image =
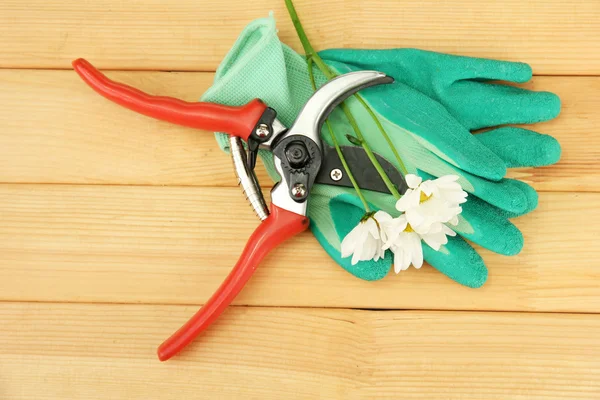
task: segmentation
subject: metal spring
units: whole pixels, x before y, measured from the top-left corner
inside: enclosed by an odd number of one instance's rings
[[[230,136],[230,150],[235,172],[238,179],[238,185],[240,185],[247,199],[258,217],[263,221],[268,218],[269,212],[254,171],[250,170],[247,165],[247,156],[241,140],[239,137]]]

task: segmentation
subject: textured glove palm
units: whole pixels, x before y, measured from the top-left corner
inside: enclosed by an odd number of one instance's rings
[[[523,129],[504,127],[473,136],[468,130],[510,123],[532,123],[553,118],[559,112],[560,104],[556,95],[544,92],[535,92],[484,82],[493,78],[523,83],[531,77],[531,69],[524,64],[460,57],[409,49],[389,50],[329,50],[319,53],[337,74],[362,69],[380,70],[394,77],[395,83],[365,90],[363,96],[378,116],[399,152],[409,172],[428,178],[449,174],[459,175],[462,187],[471,194],[464,205],[457,231],[460,235],[496,252],[509,255],[518,253],[523,245],[522,235],[507,218],[531,211],[537,206],[537,195],[532,188],[521,182],[503,178],[507,167],[548,165],[558,160],[560,148],[553,138]],[[312,92],[305,60],[278,40],[273,18],[256,20],[246,28],[218,70],[213,87],[206,92],[202,100],[239,105],[259,96],[277,110],[282,121],[289,125]],[[313,190],[309,204],[312,231],[329,255],[344,268],[358,277],[370,280],[379,279],[387,274],[391,266],[391,256],[377,262],[367,261],[352,265],[349,258],[340,258],[340,242],[365,213],[352,189],[318,185]],[[487,270],[478,253],[460,237],[454,237],[438,252],[424,245],[425,260],[451,278],[467,286],[476,287],[486,282]],[[349,105],[373,150],[395,163],[394,156],[363,107],[355,101],[348,101]],[[397,214],[394,209],[395,199],[389,195],[367,192],[366,197],[375,208]],[[342,113],[336,110],[330,119],[340,142],[348,144],[344,135],[353,132]],[[272,174],[272,155],[263,153],[261,157]],[[226,140],[218,134],[219,145],[226,149]],[[318,83],[324,82],[323,75],[316,73]]]

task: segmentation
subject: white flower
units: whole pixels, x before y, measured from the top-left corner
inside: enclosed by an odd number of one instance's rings
[[[419,270],[423,264],[422,241],[438,252],[442,246],[448,243],[448,236],[453,236],[457,234],[445,224],[458,225],[458,216],[462,211],[460,205],[466,201],[467,194],[456,181],[459,177],[450,175],[423,182],[417,175],[407,175],[406,180],[409,188],[403,197],[397,201],[396,208],[403,213],[397,219],[383,211],[365,214],[359,223],[341,242],[341,257],[352,257],[352,266],[361,261],[378,260],[384,257],[385,251],[389,249],[394,253],[394,269],[396,274],[412,265]]]
[[[453,230],[441,223],[434,224],[428,233],[424,234],[420,234],[414,230],[408,221],[406,215],[404,214],[390,220],[385,220],[381,223],[382,227],[386,232],[387,240],[384,244],[383,249],[390,249],[394,254],[394,269],[396,273],[408,269],[411,264],[418,269],[423,265],[422,240],[432,248],[437,251],[444,245],[448,243],[447,236],[455,236],[456,234]]]
[[[458,225],[458,215],[462,212],[462,208],[458,205],[466,201],[467,194],[456,181],[458,180],[458,176],[452,175],[443,176],[434,180],[428,180],[423,182],[421,178],[409,173],[406,177],[406,181],[409,187],[405,194],[397,201],[396,208],[400,211],[405,213],[408,222],[413,229],[421,235],[427,234],[434,228],[439,230],[443,229],[437,225],[448,223],[452,225]]]
[[[383,247],[384,242],[387,241],[387,234],[385,230],[381,228],[380,221],[388,221],[392,219],[390,215],[383,211],[378,211],[375,213],[369,213],[364,216],[356,227],[352,229],[343,240],[341,244],[341,253],[342,257],[348,257],[352,255],[351,263],[354,265],[359,261],[365,261],[372,260],[377,261],[384,256],[385,250]]]
[[[424,242],[428,244],[431,248],[437,251],[442,247],[440,246],[447,244],[448,240],[447,236],[456,236],[456,233],[454,231],[444,224],[439,223],[432,226],[429,232],[425,234],[421,234],[420,236]]]
[[[408,222],[404,214],[396,218],[386,224],[388,240],[384,244],[385,249],[390,249],[394,254],[394,269],[396,273],[407,269],[412,264],[417,269],[421,267],[423,263],[423,255],[420,235],[414,231]]]

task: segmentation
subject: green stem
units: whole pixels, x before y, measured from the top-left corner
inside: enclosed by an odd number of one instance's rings
[[[348,107],[344,102],[339,105],[346,116],[356,135],[361,142],[367,156],[377,171],[380,175],[386,186],[390,192],[395,198],[399,199],[401,196],[397,189],[391,181],[376,158],[370,147],[361,132],[354,117]]]
[[[363,204],[366,212],[370,212],[371,211],[367,201],[363,195],[354,177],[351,172],[349,167],[335,136],[329,120],[326,120],[325,122],[331,137],[332,141],[340,159],[345,170],[353,186],[356,191],[358,196]]]
[[[314,76],[313,69],[313,59],[312,57],[308,57],[307,59],[307,63],[309,78],[309,79],[314,92],[315,91],[317,90],[316,83]]]
[[[319,56],[312,46],[306,34],[293,4],[292,0],[284,0],[292,21],[305,52],[307,59],[311,64],[309,71],[312,77],[312,64],[313,62],[326,77],[328,79],[332,79],[337,76]],[[397,198],[401,197],[397,189],[391,181],[376,158],[375,157],[358,126],[355,119],[346,104],[342,102],[341,107],[349,122],[362,144],[368,157],[386,185],[391,194]],[[365,101],[356,95],[359,100],[365,107],[374,120],[379,129],[390,146],[400,165],[406,175],[406,169],[390,139],[377,117]]]
[[[328,129],[333,144],[339,157],[344,169],[364,207],[367,213],[371,211],[369,206],[362,192],[351,171],[335,135],[332,127],[328,119],[325,122]],[[317,90],[313,70],[313,59],[308,57],[307,61],[309,78],[313,89],[315,92]]]
[[[285,3],[292,21],[305,52],[306,57],[312,59],[317,66],[321,71],[328,79],[332,79],[336,76],[318,55],[312,46],[306,34],[300,21],[294,6],[292,0],[285,0]]]
[[[366,102],[361,95],[357,93],[354,95],[358,100],[364,107],[371,116],[378,128],[388,144],[394,155],[400,167],[402,173],[405,175],[408,173],[406,168],[395,146],[379,120],[371,108]]]

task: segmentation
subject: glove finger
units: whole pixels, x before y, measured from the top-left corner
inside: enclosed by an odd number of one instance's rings
[[[459,176],[458,182],[465,191],[474,195],[494,206],[511,213],[521,215],[532,210],[529,197],[530,193],[523,192],[523,183],[512,179],[503,179],[496,181],[491,181],[461,170],[441,160],[437,162],[430,162],[417,171],[419,175],[423,176],[432,175],[436,177],[450,174]]]
[[[449,237],[449,242],[438,251],[434,250],[427,245],[423,244],[424,259],[432,266],[451,279],[459,283],[468,287],[475,288],[481,287],[487,279],[488,272],[481,256],[475,251],[476,250],[461,238],[457,236],[455,237]]]
[[[554,164],[559,161],[561,154],[561,147],[558,141],[554,137],[538,133],[530,130],[513,127],[503,127],[475,135],[483,144],[505,161],[508,168],[532,167],[546,166]]]
[[[465,238],[487,249],[499,254],[510,256],[518,254],[523,248],[524,241],[523,236],[519,229],[507,219],[508,215],[502,210],[492,206],[474,196],[470,196],[467,202],[461,205],[463,210],[459,217],[459,224],[452,229]]]
[[[506,255],[516,255],[521,251],[524,243],[523,236],[519,229],[507,219],[515,215],[493,206],[475,196],[470,195],[465,203],[461,204],[462,212],[459,216],[459,224],[451,228],[463,237],[487,249],[499,254]],[[419,173],[423,179],[434,179],[437,177],[424,173]],[[533,208],[537,205],[537,193],[533,191],[535,195],[535,204]]]
[[[499,80],[521,83],[529,81],[532,76],[532,68],[527,64],[523,63],[453,55],[409,48],[401,48],[398,49],[364,50],[354,49],[328,49],[318,53],[326,61],[335,61],[347,64],[353,64],[362,69],[373,69],[382,71],[404,82],[429,95],[431,85],[448,85],[459,80],[476,79]]]
[[[553,119],[560,113],[561,103],[558,96],[549,92],[536,92],[506,85],[469,81],[458,81],[450,86],[441,101],[456,118],[466,127],[470,130],[506,124],[530,124]]]
[[[330,257],[345,270],[358,278],[369,281],[380,280],[387,275],[392,265],[392,257],[391,252],[387,252],[384,258],[377,261],[360,261],[352,266],[351,257],[341,258],[341,241],[359,222],[365,212],[362,204],[357,196],[350,193],[351,189],[339,188],[323,185],[316,185],[309,201],[309,216],[311,223],[311,230],[318,241]]]
[[[461,56],[454,56],[448,55],[453,61],[453,67],[454,81],[458,81],[471,79],[480,80],[498,80],[519,83],[523,83],[529,81],[532,77],[533,72],[531,68],[528,64],[520,62],[503,61],[499,60]]]
[[[492,182],[475,176],[472,176],[467,178],[475,190],[471,192],[481,199],[505,211],[515,214],[521,215],[531,210],[530,200],[527,195],[522,189],[522,182],[512,179],[504,179]]]
[[[515,218],[529,213],[536,209],[538,204],[538,193],[533,187],[526,183],[518,180],[511,180],[511,184],[514,189],[519,189],[526,199],[527,203],[527,207],[520,211],[501,210],[506,218]]]
[[[366,101],[379,116],[383,125],[400,127],[414,136],[421,145],[442,159],[462,169],[486,178],[495,180],[500,179],[506,174],[506,168],[503,161],[479,141],[454,118],[447,111],[442,105],[421,93],[403,84],[395,82],[366,89],[360,93]],[[339,73],[353,72],[354,68],[344,64],[330,63],[331,67]],[[349,101],[351,108],[359,110],[362,106],[355,102]]]

